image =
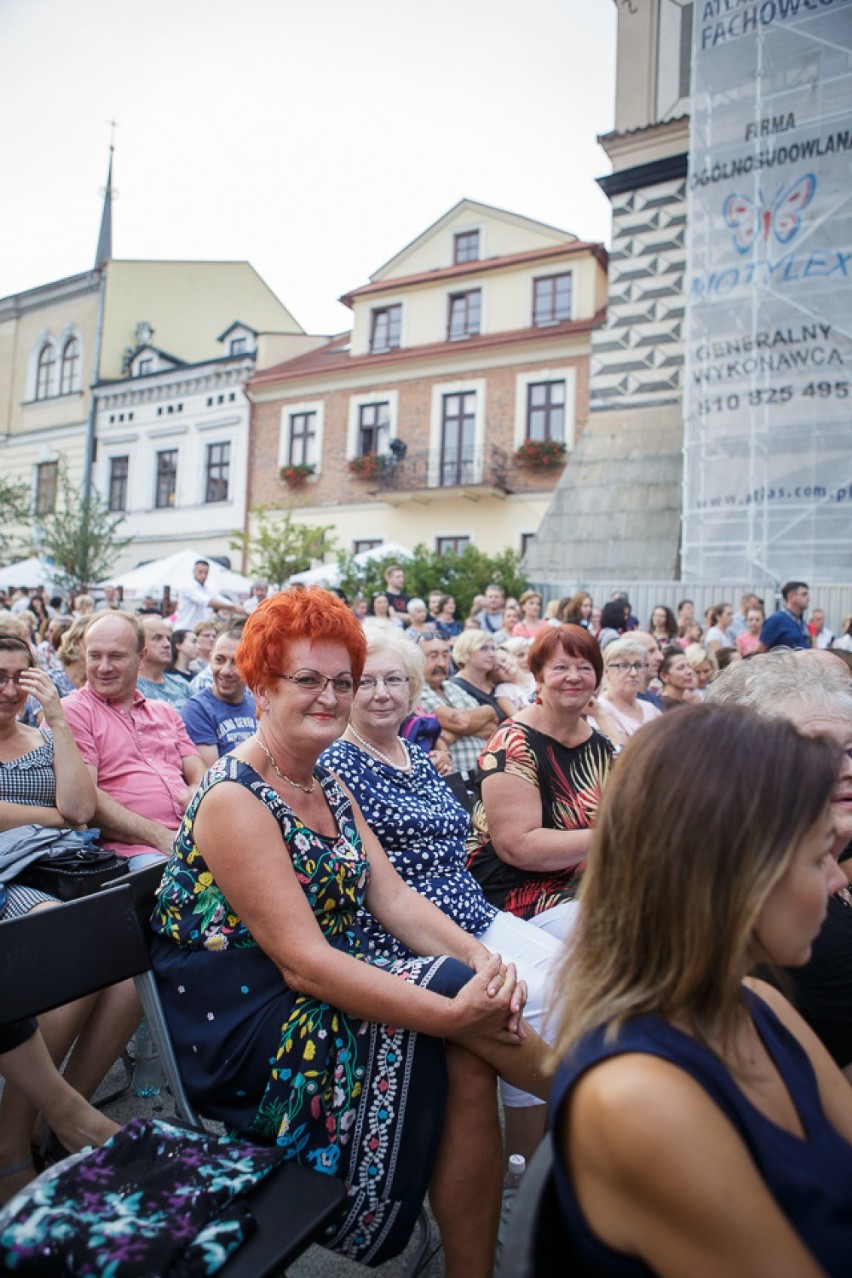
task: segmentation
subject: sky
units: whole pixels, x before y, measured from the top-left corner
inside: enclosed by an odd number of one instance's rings
[[[0,171],[5,189],[0,204],[0,297],[83,271],[94,264],[111,137],[110,121],[115,119],[113,254],[116,258],[248,260],[308,332],[333,334],[349,327],[350,312],[338,302],[464,196],[540,220],[589,239],[609,242],[610,204],[594,180],[612,168],[596,137],[613,128],[616,8],[612,0],[244,0],[75,0],[0,0],[0,38],[4,67],[0,83]]]

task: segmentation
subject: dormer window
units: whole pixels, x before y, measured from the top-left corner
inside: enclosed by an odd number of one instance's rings
[[[257,334],[255,330],[241,321],[235,320],[218,336],[217,341],[223,344],[223,350],[227,352],[227,357],[255,354],[257,347]]]
[[[454,265],[480,260],[480,249],[479,244],[480,238],[479,229],[455,234],[454,239]]]
[[[154,361],[152,357],[143,357],[138,360],[136,367],[136,375],[141,376],[152,373]]]

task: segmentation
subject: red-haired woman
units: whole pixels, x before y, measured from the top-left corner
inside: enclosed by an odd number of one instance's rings
[[[603,660],[598,641],[581,626],[565,625],[542,632],[535,640],[529,653],[529,667],[537,683],[536,702],[496,729],[480,757],[481,799],[474,811],[472,832],[468,845],[468,865],[493,906],[525,918],[563,937],[573,924],[573,901],[591,841],[591,830],[614,749],[605,737],[592,729],[582,716],[602,678]]]
[[[258,732],[212,765],[189,807],[164,876],[155,914],[154,964],[188,1089],[202,1112],[257,1140],[278,1143],[292,1158],[341,1177],[350,1189],[346,1214],[331,1245],[353,1259],[376,1265],[405,1247],[426,1187],[443,1235],[447,1275],[490,1276],[500,1199],[501,1153],[494,1070],[537,1095],[547,1094],[550,1059],[543,1044],[521,1021],[526,989],[513,970],[399,879],[339,778],[316,764],[319,756],[345,729],[367,649],[362,628],[345,604],[323,589],[280,591],[259,605],[246,624],[236,657],[241,673],[257,699]],[[381,962],[372,957],[356,915],[362,904],[415,955],[447,956]]]

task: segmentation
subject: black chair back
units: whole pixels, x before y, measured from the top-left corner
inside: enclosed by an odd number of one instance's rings
[[[121,885],[0,923],[0,989],[4,990],[0,1010],[0,1025],[34,1016],[144,972],[150,967],[146,943],[139,928],[132,891],[125,881]]]

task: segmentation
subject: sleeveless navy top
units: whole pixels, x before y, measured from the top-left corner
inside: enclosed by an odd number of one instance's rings
[[[640,1017],[622,1026],[614,1043],[604,1043],[605,1026],[586,1035],[559,1067],[551,1098],[551,1127],[572,1085],[593,1065],[624,1052],[642,1052],[672,1062],[699,1082],[737,1130],[772,1196],[810,1252],[832,1278],[848,1278],[852,1271],[852,1145],[839,1134],[824,1114],[813,1068],[803,1048],[763,1000],[749,990],[743,991],[756,1028],[790,1093],[806,1134],[804,1141],[771,1122],[753,1106],[718,1059],[707,1049],[680,1030],[655,1017]],[[608,1247],[591,1231],[581,1211],[557,1139],[554,1134],[554,1169],[559,1206],[572,1248],[571,1274],[591,1278],[647,1278],[653,1272],[640,1260]]]

